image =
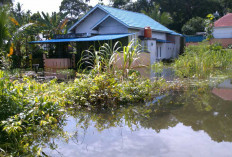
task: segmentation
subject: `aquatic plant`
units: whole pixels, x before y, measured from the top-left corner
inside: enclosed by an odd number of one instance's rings
[[[209,45],[205,43],[201,43],[203,44],[196,45],[192,45],[185,48],[185,53],[175,60],[174,64],[172,64],[173,67],[176,71],[177,75],[182,76],[180,77],[197,78],[205,78],[216,75],[217,74],[221,71],[226,69],[231,68],[232,62],[232,51],[228,49],[223,49],[222,46],[221,46],[217,44]]]
[[[126,79],[120,79],[120,76],[116,76],[112,74],[104,72],[106,73],[99,74],[91,73],[87,75],[78,75],[78,78],[74,82],[69,84],[69,87],[64,91],[65,95],[67,106],[73,106],[77,107],[84,106],[88,108],[109,108],[109,107],[121,105],[129,103],[138,102],[145,102],[150,100],[154,97],[161,94],[166,91],[170,90],[175,86],[172,84],[166,83],[164,79],[158,79],[153,81],[139,77],[137,73],[133,73]]]

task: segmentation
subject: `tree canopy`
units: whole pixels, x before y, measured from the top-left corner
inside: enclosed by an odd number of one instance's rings
[[[200,17],[195,17],[191,19],[184,24],[182,28],[182,32],[187,35],[195,35],[197,31],[198,32],[204,32],[205,28],[205,19],[204,19]]]
[[[73,17],[77,18],[79,17],[88,11],[89,10],[89,6],[82,0],[64,0],[61,2],[60,11],[60,12],[65,13],[67,13],[71,17],[75,16]]]

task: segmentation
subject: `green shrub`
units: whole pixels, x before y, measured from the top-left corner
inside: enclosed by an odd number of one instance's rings
[[[153,81],[139,77],[137,73],[133,72],[126,80],[125,78],[121,79],[120,78],[108,73],[104,73],[96,75],[82,75],[73,82],[75,83],[70,83],[68,88],[66,89],[65,94],[66,102],[68,105],[81,106],[85,106],[91,108],[106,108],[114,106],[121,105],[129,103],[142,102],[150,100],[156,96],[162,94],[162,92],[171,89],[172,86],[166,83],[164,79]]]
[[[22,154],[36,154],[41,150],[40,148],[42,139],[47,139],[57,128],[59,131],[59,122],[62,121],[62,114],[61,107],[63,103],[62,100],[63,100],[62,95],[57,92],[58,87],[56,82],[52,81],[48,83],[41,84],[31,79],[25,78],[21,81],[12,81],[7,77],[3,71],[0,71],[0,137],[0,148],[6,152],[11,154],[14,156],[19,156]],[[62,88],[62,83],[59,86],[60,91]],[[35,145],[36,140],[39,144]]]
[[[176,59],[174,64],[173,65],[174,68],[179,76],[186,77],[206,78],[213,75],[220,70],[226,69],[231,67],[232,59],[232,51],[230,50],[223,49],[220,45],[216,44],[210,45],[202,43],[203,44],[188,46],[190,47],[186,47],[185,52],[184,54],[177,59]]]

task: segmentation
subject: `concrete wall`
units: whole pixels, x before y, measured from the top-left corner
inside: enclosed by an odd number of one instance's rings
[[[216,27],[218,28],[214,28],[214,30],[213,34],[214,38],[218,39],[219,37],[219,39],[222,38],[232,38],[232,27]]]
[[[47,59],[48,58],[44,59],[44,68],[47,69],[67,69],[72,67],[72,64],[70,59],[68,58],[51,58]]]
[[[159,59],[163,59],[164,54],[166,50],[166,46],[165,43],[157,43],[156,46],[157,44],[156,51],[156,57],[159,61]]]
[[[175,40],[176,36],[174,35],[166,34],[166,37],[167,41],[172,41],[170,42],[175,43],[176,41]]]
[[[152,34],[152,38],[161,39],[162,40],[166,40],[167,38],[166,37],[166,33],[154,32],[153,30]]]
[[[165,47],[166,48],[164,52],[163,51],[162,59],[167,59],[174,58],[175,57],[176,47],[174,43],[164,43]]]
[[[148,53],[142,52],[144,53],[139,53],[138,58],[138,59],[133,61],[131,68],[138,68],[150,66],[150,53]],[[115,64],[114,64],[117,68],[122,69],[124,63],[123,60],[123,53],[118,53],[120,54],[115,55]]]
[[[152,38],[161,39],[162,40],[166,40],[167,39],[166,34],[167,33],[164,33],[152,31]],[[136,37],[138,38],[138,36],[144,36],[144,29],[139,29],[141,30],[137,29],[129,29],[129,33],[136,33]]]
[[[128,28],[111,17],[108,18],[103,22],[99,25],[98,32],[100,34],[115,34],[128,33]]]
[[[75,33],[91,33],[92,30],[91,29],[96,23],[102,19],[108,14],[103,11],[99,9],[97,9],[89,15],[79,24],[78,25],[75,30]]]
[[[156,57],[156,48],[157,44],[156,46],[156,40],[145,40],[143,41],[142,42],[142,46],[144,47],[144,51],[147,52],[151,53],[150,54],[150,63],[151,65],[155,63],[157,58]]]
[[[216,43],[220,43],[224,48],[226,48],[230,45],[232,45],[232,38],[226,38],[224,39],[212,39],[210,40],[210,44]]]
[[[128,39],[128,43],[133,39],[139,39],[137,38],[141,35],[141,31],[136,29],[128,29],[128,33],[134,33],[134,35],[130,35]]]

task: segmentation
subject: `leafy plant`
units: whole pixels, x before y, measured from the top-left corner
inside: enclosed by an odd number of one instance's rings
[[[221,48],[223,47],[217,44],[210,45],[203,43],[196,46],[192,46],[186,47],[185,52],[184,54],[177,59],[176,59],[174,64],[173,65],[174,68],[179,76],[186,77],[206,78],[212,76],[216,74],[222,70],[231,67],[232,59],[232,55],[231,50],[227,49],[228,50]]]

